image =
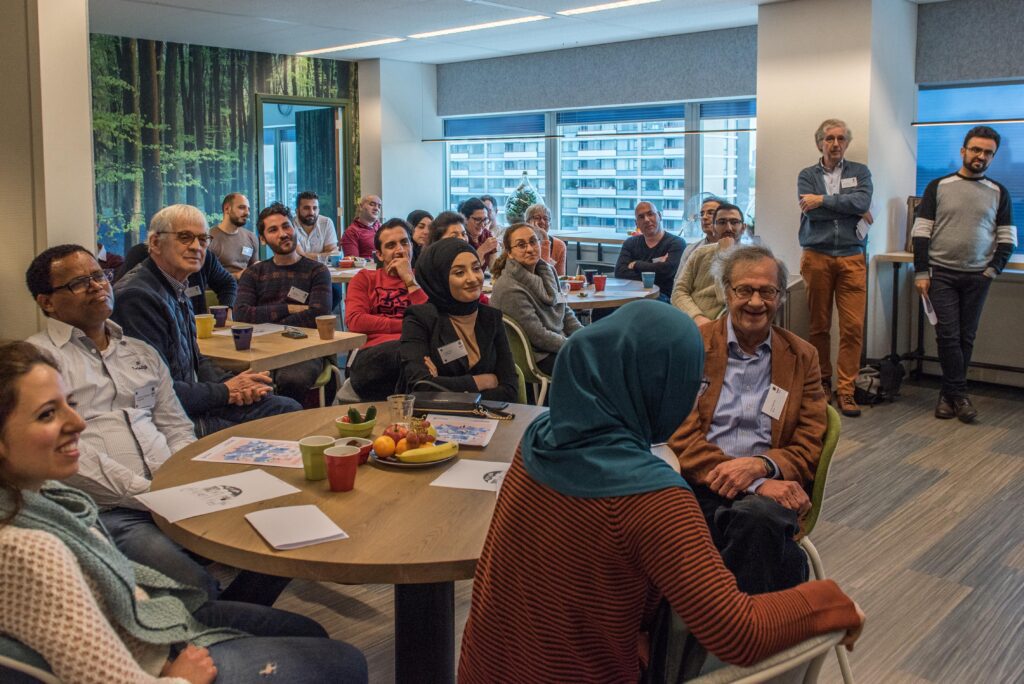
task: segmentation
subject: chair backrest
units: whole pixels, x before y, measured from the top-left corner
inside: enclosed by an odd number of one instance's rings
[[[526,382],[533,383],[540,383],[542,379],[548,379],[547,375],[540,370],[536,363],[532,347],[524,332],[515,320],[503,314],[503,320],[512,353],[516,364],[520,367]]]
[[[528,400],[526,390],[526,383],[524,374],[518,364],[515,364],[515,369],[517,377],[517,398],[516,403],[527,404]]]
[[[827,405],[827,429],[824,437],[822,450],[816,470],[811,499],[811,508],[803,523],[803,532],[806,536],[812,531],[820,514],[822,506],[830,463],[838,442],[841,430],[841,419],[838,411],[832,405]]]
[[[216,293],[212,289],[208,289],[204,292],[207,307],[219,305],[219,300]]]

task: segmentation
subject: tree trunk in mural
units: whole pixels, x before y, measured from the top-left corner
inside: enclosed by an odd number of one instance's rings
[[[256,129],[255,94],[355,99],[354,67],[351,63],[98,35],[91,36],[92,87],[97,215],[106,246],[121,254],[154,213],[167,204],[182,202],[193,204],[212,217],[220,215],[220,200],[226,192],[243,191],[255,205],[259,184],[257,159],[264,133]],[[318,186],[317,191],[327,195],[328,188]]]

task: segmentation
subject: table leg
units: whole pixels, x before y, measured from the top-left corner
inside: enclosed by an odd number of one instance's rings
[[[427,682],[439,684],[455,682],[454,621],[454,582],[395,585],[395,662],[396,684]]]
[[[901,263],[893,261],[892,307],[892,326],[891,331],[890,358],[898,358],[898,331],[899,309],[899,274],[901,267]]]

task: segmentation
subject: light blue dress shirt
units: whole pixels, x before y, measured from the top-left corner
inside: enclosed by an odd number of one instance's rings
[[[771,384],[771,351],[772,333],[759,345],[753,354],[748,354],[742,350],[735,336],[731,316],[727,314],[727,364],[722,388],[707,435],[707,441],[717,446],[729,457],[763,456],[771,447],[771,417],[762,412]],[[766,478],[758,478],[746,490],[753,494]],[[773,471],[776,475],[780,471],[773,461]]]

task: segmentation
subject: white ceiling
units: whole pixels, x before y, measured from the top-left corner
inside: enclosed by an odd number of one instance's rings
[[[556,11],[597,4],[608,0],[291,0],[90,0],[90,31],[97,33],[286,54],[302,51],[539,14],[549,15],[551,19],[520,25],[424,39],[408,39],[400,43],[321,55],[327,57],[349,60],[378,58],[427,63],[444,63],[756,24],[758,5],[776,0],[664,0],[652,4],[567,17],[556,15]]]

